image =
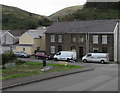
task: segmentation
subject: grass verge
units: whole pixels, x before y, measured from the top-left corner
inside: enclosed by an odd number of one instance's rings
[[[45,73],[55,72],[68,70],[80,68],[84,68],[81,66],[69,65],[65,66],[58,64],[47,64],[47,66],[52,66],[52,69],[45,71],[41,71],[42,67],[42,63],[29,62],[25,62],[27,63],[24,63],[20,65],[15,66],[15,67],[3,69],[2,72],[2,78],[0,78],[1,79],[5,80],[15,78],[24,77],[34,75]]]

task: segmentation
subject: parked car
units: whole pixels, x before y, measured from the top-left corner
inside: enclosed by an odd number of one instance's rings
[[[36,58],[39,59],[45,58],[48,59],[53,59],[53,56],[49,55],[45,54],[47,53],[41,52],[36,52],[35,55]]]
[[[30,55],[23,52],[14,52],[14,54],[18,57],[26,58],[30,57]]]
[[[109,61],[109,54],[107,53],[89,53],[83,57],[82,60],[84,62],[95,62],[108,63]]]
[[[65,60],[69,62],[71,60],[77,61],[76,60],[76,56],[77,58],[76,54],[77,55],[75,51],[62,51],[58,52],[58,53],[54,55],[54,59],[57,60]]]

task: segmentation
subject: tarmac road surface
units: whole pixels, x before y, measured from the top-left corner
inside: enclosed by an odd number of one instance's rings
[[[118,91],[118,65],[116,64],[107,64],[91,63],[70,63],[72,64],[86,66],[91,66],[95,68],[95,70],[86,72],[73,74],[65,76],[55,78],[43,81],[33,83],[25,85],[15,87],[3,90],[6,91]]]

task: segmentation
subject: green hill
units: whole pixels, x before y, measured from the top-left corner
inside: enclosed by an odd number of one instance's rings
[[[15,7],[8,6],[2,5],[2,29],[33,29],[39,26],[47,26],[51,24],[51,22],[47,19],[48,18],[40,15],[39,15],[31,13],[28,12]]]
[[[74,10],[74,12],[69,11],[67,14],[67,10],[69,10],[69,7],[68,9],[66,8],[60,11],[59,11],[49,17],[53,20],[56,20],[58,17],[59,21],[73,21],[77,20],[75,21],[84,20],[93,20],[108,19],[118,19],[120,11],[119,13],[119,9],[118,9],[120,4],[116,2],[87,2],[84,6],[83,4],[83,8],[79,8],[79,7],[77,8],[73,7],[72,6],[70,10]]]
[[[62,20],[62,18],[65,18],[63,17],[68,16],[78,11],[78,10],[83,8],[83,6],[81,5],[77,6],[74,6],[65,8],[49,16],[48,18],[54,21],[58,20]]]

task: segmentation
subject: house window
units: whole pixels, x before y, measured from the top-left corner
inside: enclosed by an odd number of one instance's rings
[[[107,52],[107,47],[103,47],[102,50],[103,53],[107,53],[108,51]]]
[[[107,35],[102,35],[102,44],[107,44]]]
[[[58,35],[58,42],[62,42],[62,35]]]
[[[77,47],[73,46],[72,45],[71,50],[76,50],[76,48]]]
[[[73,36],[71,36],[72,42],[76,42],[76,38]]]
[[[84,42],[84,38],[82,37],[81,37],[78,39],[80,40],[78,41],[83,43]]]
[[[55,35],[51,35],[51,40],[50,38],[51,42],[55,42]]]
[[[93,35],[93,44],[98,44],[98,35]]]
[[[51,46],[51,54],[54,54],[55,52],[55,46]]]
[[[93,48],[93,53],[98,53],[98,48]]]
[[[23,51],[25,51],[25,48],[23,48]]]
[[[40,50],[40,47],[37,47],[37,50]]]

